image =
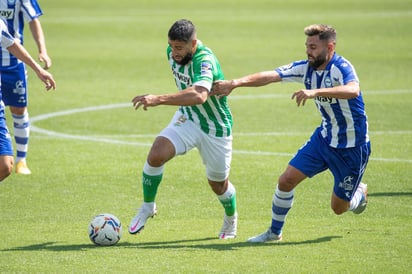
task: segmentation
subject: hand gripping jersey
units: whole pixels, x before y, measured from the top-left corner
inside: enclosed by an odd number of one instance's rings
[[[0,18],[6,21],[7,27],[10,34],[15,38],[19,40],[22,45],[23,43],[23,37],[24,23],[25,21],[29,22],[43,14],[36,0],[2,0],[0,3]],[[0,65],[0,69],[11,69],[17,64],[22,62],[12,55],[2,46],[1,54],[0,58],[1,62]]]
[[[180,65],[173,60],[170,45],[167,49],[167,54],[177,88],[183,90],[191,86],[202,86],[211,91],[213,82],[217,80],[223,80],[224,76],[219,63],[212,51],[206,47],[198,39],[197,44],[197,49],[191,61],[184,66]],[[217,137],[230,136],[233,120],[227,101],[227,97],[218,98],[217,96],[209,96],[205,103],[200,105],[188,106],[180,106],[180,111],[190,120],[200,127],[204,133]]]
[[[358,146],[369,142],[367,116],[364,107],[362,92],[358,97],[351,99],[339,99],[319,96],[314,99],[322,117],[322,122],[320,126],[322,135],[325,140],[331,147],[338,148],[348,148]],[[283,81],[296,82],[300,82],[305,84],[306,89],[328,88],[346,84],[352,81],[360,82],[354,68],[349,61],[335,53],[331,60],[323,71],[318,71],[309,66],[308,60],[297,61],[287,65],[277,68],[276,71],[281,77]]]

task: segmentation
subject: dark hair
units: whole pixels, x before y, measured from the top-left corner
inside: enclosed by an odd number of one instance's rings
[[[181,41],[188,42],[194,39],[196,31],[195,27],[191,21],[186,19],[183,19],[176,21],[171,27],[168,33],[168,38],[171,40],[176,40]]]
[[[313,36],[318,35],[320,40],[324,40],[336,42],[336,32],[334,28],[330,26],[322,24],[315,24],[305,27],[304,31],[305,35],[309,36]]]

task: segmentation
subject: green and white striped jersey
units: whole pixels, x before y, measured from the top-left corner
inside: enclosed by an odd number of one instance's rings
[[[210,92],[214,81],[219,80],[223,80],[224,76],[218,60],[211,50],[205,46],[198,39],[197,44],[197,49],[193,56],[192,61],[183,66],[175,62],[172,57],[170,45],[167,49],[167,55],[175,80],[176,85],[179,90],[183,90],[191,86],[201,86],[207,88]],[[201,130],[207,134],[218,137],[230,136],[233,121],[231,112],[227,102],[227,97],[218,98],[217,96],[209,96],[205,103],[199,105],[189,106],[180,106],[180,111],[201,128]]]

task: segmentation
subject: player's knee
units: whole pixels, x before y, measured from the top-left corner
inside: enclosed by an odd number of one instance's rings
[[[337,215],[340,215],[346,212],[347,210],[348,209],[343,210],[342,208],[332,208],[333,212]]]
[[[148,162],[150,166],[155,167],[159,167],[163,165],[164,165],[165,161],[162,160],[162,159],[154,157],[149,157],[151,158],[148,158],[147,162]]]
[[[161,151],[157,150],[151,150],[148,156],[147,161],[151,167],[159,167],[165,164],[169,159],[169,157],[165,157],[163,153]]]
[[[333,211],[336,215],[340,215],[348,211],[349,205],[348,203],[332,203],[331,207]]]
[[[26,113],[27,112],[27,108],[25,107],[16,107],[10,106],[10,110],[13,114],[18,115],[22,115]]]
[[[279,190],[284,191],[289,191],[293,190],[296,185],[296,181],[289,173],[285,172],[279,177],[278,186]]]
[[[300,182],[306,178],[306,175],[304,174],[299,170],[290,165],[289,165],[283,174],[279,177],[278,186],[279,190],[284,191],[290,191],[294,189]]]

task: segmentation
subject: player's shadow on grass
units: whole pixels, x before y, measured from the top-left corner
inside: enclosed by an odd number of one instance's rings
[[[208,240],[219,241],[219,243],[191,244],[184,244],[196,241],[196,240],[173,241],[159,242],[133,243],[125,243],[127,247],[132,247],[146,249],[179,249],[183,248],[206,249],[212,249],[220,251],[233,250],[242,248],[255,247],[264,247],[269,245],[286,246],[313,244],[317,244],[331,241],[336,238],[342,238],[342,236],[327,236],[319,238],[310,240],[290,242],[285,241],[283,242],[261,243],[250,243],[245,241],[239,242],[235,242],[235,240],[216,240],[216,238],[212,238],[198,239],[203,241]]]
[[[342,238],[342,236],[327,236],[325,237],[297,242],[278,242],[261,244],[261,243],[236,242],[235,240],[218,240],[214,237],[195,239],[177,240],[173,241],[151,242],[136,243],[126,242],[120,242],[113,247],[104,247],[96,246],[91,243],[90,244],[66,245],[60,245],[56,242],[49,242],[0,250],[3,252],[30,251],[53,251],[57,252],[85,250],[99,248],[131,248],[154,249],[211,249],[220,251],[233,250],[250,247],[262,247],[274,244],[278,246],[304,245],[309,244],[317,244],[331,241],[337,238]],[[206,242],[199,244],[193,244],[197,242]],[[205,243],[210,241],[214,241],[214,243]]]
[[[369,193],[368,196],[373,197],[384,197],[401,196],[412,196],[412,192],[378,192],[374,193]]]

